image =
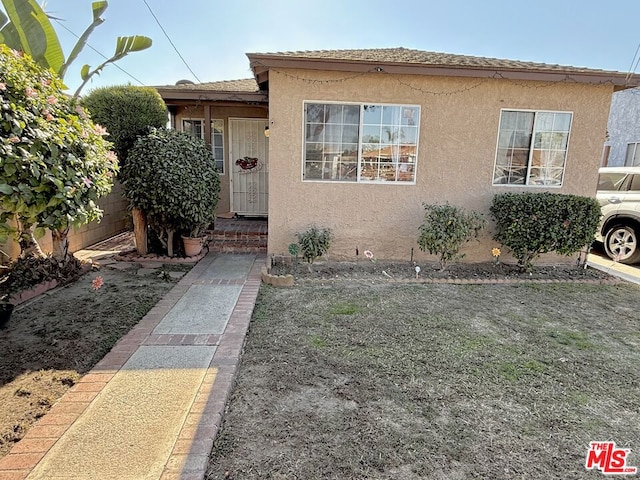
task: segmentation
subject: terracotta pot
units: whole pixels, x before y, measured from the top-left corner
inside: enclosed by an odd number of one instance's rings
[[[10,303],[0,303],[0,329],[4,329],[12,314],[14,307],[14,305]]]
[[[182,236],[184,246],[185,254],[188,257],[196,256],[200,254],[202,250],[205,240],[206,242],[206,237],[190,237]]]

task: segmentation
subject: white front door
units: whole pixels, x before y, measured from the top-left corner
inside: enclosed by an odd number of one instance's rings
[[[230,119],[230,150],[229,148],[231,192],[231,211],[241,215],[247,215],[266,216],[268,212],[268,139],[265,135],[265,129],[268,125],[268,119]]]

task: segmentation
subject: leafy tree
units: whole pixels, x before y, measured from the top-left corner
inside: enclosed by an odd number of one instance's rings
[[[93,21],[82,34],[66,60],[57,35],[51,24],[49,17],[42,9],[35,0],[1,0],[5,10],[6,14],[0,11],[0,42],[16,50],[21,51],[29,55],[40,65],[46,68],[50,68],[64,80],[69,66],[74,62],[83,49],[88,39],[95,29],[105,21],[101,17],[109,5],[106,0],[92,2]],[[135,35],[117,38],[115,52],[113,56],[93,69],[88,64],[83,66],[80,73],[83,81],[74,94],[77,97],[82,89],[93,76],[99,73],[107,65],[123,58],[129,53],[147,49],[152,45],[152,41],[149,37]]]
[[[128,152],[133,146],[137,138],[148,133],[150,128],[160,128],[166,126],[168,117],[167,107],[162,99],[155,89],[148,87],[129,86],[116,86],[94,89],[82,99],[82,103],[89,111],[93,120],[108,129],[109,139],[114,145],[114,150],[118,156],[121,166],[125,163]]]
[[[122,182],[126,196],[130,201],[132,207],[144,212],[149,225],[156,230],[169,255],[173,257],[173,240],[174,232],[180,232],[193,237],[199,236],[204,228],[213,223],[220,190],[220,182],[211,151],[203,140],[174,130],[158,129],[139,139],[129,153],[127,161],[122,170]],[[139,252],[141,246],[136,239]]]
[[[109,193],[113,178],[118,168],[115,154],[109,151],[110,144],[102,137],[107,131],[93,123],[84,110],[76,101],[63,93],[64,86],[54,73],[39,66],[28,56],[0,44],[0,213],[0,237],[6,238],[9,233],[17,234],[21,249],[21,256],[41,254],[34,235],[35,227],[52,229],[54,241],[54,257],[63,263],[68,259],[67,236],[70,226],[83,224],[99,218],[102,213],[97,204],[98,198]],[[18,224],[17,232],[10,224],[13,218]]]

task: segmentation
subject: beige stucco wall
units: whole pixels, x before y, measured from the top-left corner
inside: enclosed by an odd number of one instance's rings
[[[220,200],[216,209],[216,213],[226,213],[230,211],[230,177],[227,173],[230,171],[229,142],[229,118],[267,118],[267,111],[266,107],[241,106],[235,107],[222,107],[211,105],[211,119],[223,119],[225,123],[224,128],[225,166],[225,173],[220,176],[221,184]],[[204,120],[204,109],[203,105],[180,107],[176,113],[176,129],[182,130],[182,119],[200,119]]]
[[[563,186],[548,191],[586,195],[594,195],[612,92],[612,86],[568,83],[555,84],[488,79],[412,76],[395,76],[383,73],[372,73],[352,78],[353,74],[337,72],[287,71],[271,70],[269,79],[270,101],[270,184],[268,253],[274,254],[286,253],[288,244],[295,241],[294,233],[305,230],[311,223],[332,228],[335,239],[329,255],[334,258],[355,258],[355,249],[370,249],[379,258],[409,260],[413,247],[415,259],[434,259],[418,251],[417,234],[423,215],[422,203],[449,203],[484,212],[490,220],[488,208],[495,193],[524,190],[519,188],[492,185],[492,179],[499,122],[501,109],[560,110],[574,112]],[[420,134],[415,185],[302,182],[303,120],[303,104],[304,100],[412,104],[421,105]],[[464,248],[466,261],[491,261],[491,223],[478,242],[470,242]],[[303,78],[327,81],[318,83],[304,82]],[[539,187],[525,187],[527,191],[544,191]]]

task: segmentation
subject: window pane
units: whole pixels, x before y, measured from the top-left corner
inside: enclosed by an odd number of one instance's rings
[[[379,126],[369,126],[365,125],[363,128],[363,142],[370,143],[381,143],[381,134]]]
[[[382,116],[382,125],[399,125],[401,122],[401,108],[394,106],[384,106]]]
[[[554,119],[553,130],[563,132],[569,132],[571,119],[571,114],[560,113],[556,113]]]
[[[540,112],[537,116],[535,125],[536,131],[542,131],[547,132],[553,130],[553,126],[554,114],[552,113]]]
[[[403,126],[400,130],[400,139],[401,143],[406,144],[416,144],[418,136],[418,131],[417,127]]]
[[[322,162],[306,162],[305,164],[304,179],[322,179]]]
[[[374,124],[378,125],[381,123],[382,111],[382,107],[373,105],[366,105],[362,108],[364,109],[363,118],[363,124]]]
[[[317,142],[324,140],[324,124],[317,124],[308,124],[306,127],[306,141]]]
[[[343,118],[342,113],[343,105],[326,105],[325,110],[326,118],[325,123],[330,124],[342,124],[342,120]]]
[[[354,125],[347,125],[343,127],[342,138],[342,143],[356,143],[357,145],[358,139],[358,126]]]
[[[419,109],[415,107],[402,107],[402,115],[401,124],[404,125],[414,126],[417,125],[419,113]]]
[[[343,108],[343,120],[344,124],[353,125],[359,125],[360,121],[360,106],[356,105],[344,105]]]
[[[533,127],[534,119],[535,115],[534,112],[517,112],[517,123],[516,128],[521,131],[531,131]]]
[[[306,104],[306,123],[325,123],[324,116],[324,104]]]

